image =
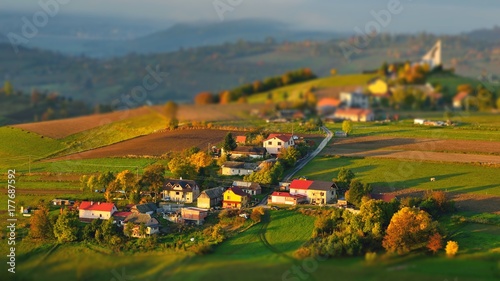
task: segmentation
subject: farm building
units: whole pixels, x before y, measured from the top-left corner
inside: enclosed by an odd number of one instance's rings
[[[248,157],[254,159],[261,159],[265,157],[266,153],[267,152],[265,148],[261,147],[251,146],[238,146],[236,149],[231,152],[231,158],[235,159],[236,158]]]
[[[103,219],[108,220],[117,210],[116,206],[112,203],[105,203],[89,201],[82,201],[79,207],[79,218],[82,220]]]
[[[323,116],[331,114],[341,105],[341,101],[339,99],[331,98],[324,98],[320,100],[319,100],[316,107],[317,111],[319,115]]]
[[[251,195],[257,195],[262,193],[262,189],[260,185],[260,184],[252,182],[238,181],[234,181],[232,185],[232,186],[240,188],[242,190],[247,193]]]
[[[236,136],[235,139],[236,143],[239,144],[245,145],[247,138],[246,136]]]
[[[146,235],[151,235],[159,232],[159,223],[157,219],[153,218],[148,214],[134,213],[131,214],[125,218],[124,223],[125,227],[128,227],[125,225],[129,222],[133,223],[134,225],[131,236],[134,237],[145,237],[145,235],[141,234],[140,231],[140,225],[143,224],[146,226]]]
[[[244,191],[237,187],[230,187],[224,192],[223,197],[223,208],[235,208],[239,209],[242,208],[247,207],[251,197],[250,195],[244,192]]]
[[[189,222],[193,222],[198,225],[199,225],[203,224],[204,220],[208,215],[208,210],[206,209],[197,208],[193,207],[190,207],[186,208],[182,208],[181,211],[181,217],[184,223]]]
[[[292,134],[270,134],[267,139],[263,141],[263,147],[266,148],[268,154],[276,155],[280,153],[282,149],[290,147],[293,147],[295,144]]]
[[[293,180],[290,185],[290,194],[298,194],[307,196],[308,202],[312,204],[316,204],[321,205],[331,203],[335,199],[336,195],[337,185],[333,182],[320,181],[304,180]]]
[[[355,122],[365,122],[374,121],[375,117],[373,111],[368,109],[354,108],[349,108],[347,109],[337,109],[334,114],[334,117],[337,118],[351,120]]]
[[[214,207],[220,205],[222,201],[224,189],[223,187],[217,187],[215,188],[207,189],[201,192],[201,193],[197,200],[197,206],[200,208],[205,208],[209,209]]]
[[[113,215],[114,220],[118,223],[118,224],[123,225],[125,220],[128,216],[132,214],[132,212],[115,212]]]
[[[257,166],[255,163],[250,163],[231,161],[226,161],[221,167],[221,174],[224,175],[237,175],[241,176],[244,175],[248,175],[254,173]]]
[[[146,203],[142,204],[139,204],[135,205],[131,208],[131,212],[135,213],[139,213],[152,215],[152,214],[156,213],[156,212],[158,208],[156,204],[154,203]]]
[[[73,200],[65,199],[54,199],[50,202],[54,205],[57,206],[70,206],[74,204],[74,202]]]
[[[469,92],[463,91],[454,96],[453,101],[453,108],[456,110],[460,110],[467,106],[466,102],[469,97]]]
[[[347,137],[347,133],[343,131],[335,131],[334,134],[335,137]]]
[[[273,192],[271,195],[271,204],[278,204],[295,205],[308,202],[307,196],[306,195],[298,194],[291,194],[287,192]]]
[[[161,192],[163,200],[169,200],[177,202],[192,203],[199,195],[200,191],[199,187],[195,181],[191,180],[184,180],[181,178],[179,179],[169,179],[165,181],[162,192]]]
[[[353,107],[358,108],[366,109],[369,108],[369,100],[368,96],[362,93],[352,92],[343,92],[341,93],[340,94],[340,100],[342,104],[349,108]]]

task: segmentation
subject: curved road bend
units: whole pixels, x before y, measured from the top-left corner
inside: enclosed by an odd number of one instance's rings
[[[283,181],[289,181],[293,176],[295,174],[300,170],[309,162],[319,154],[326,146],[332,138],[333,134],[329,129],[322,125],[322,129],[326,132],[327,136],[325,138],[314,151],[307,156],[287,175],[283,178]]]

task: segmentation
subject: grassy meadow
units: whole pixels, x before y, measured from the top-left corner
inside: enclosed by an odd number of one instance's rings
[[[385,188],[388,190],[396,190],[408,188],[413,188],[425,190],[444,190],[450,192],[470,193],[484,195],[496,195],[500,196],[500,177],[498,168],[454,163],[439,163],[390,159],[366,158],[358,158],[327,156],[318,156],[305,166],[295,177],[305,176],[309,179],[330,181],[337,176],[339,170],[343,167],[352,170],[360,180],[372,184],[372,186]],[[432,177],[436,178],[435,183],[428,180]]]
[[[336,278],[348,280],[495,280],[500,276],[500,268],[497,236],[500,227],[475,224],[455,225],[449,221],[447,227],[456,228],[448,237],[457,241],[462,246],[456,258],[446,258],[443,253],[433,256],[422,254],[413,254],[403,257],[390,257],[380,254],[375,264],[367,264],[362,257],[321,260],[294,260],[289,255],[310,237],[313,227],[313,219],[291,210],[270,211],[269,216],[260,223],[215,247],[214,252],[204,256],[195,256],[181,252],[165,251],[152,251],[140,253],[114,253],[91,244],[36,244],[19,243],[17,248],[19,265],[13,280],[31,280],[35,275],[37,280],[52,280],[54,275],[63,280],[122,280],[189,280],[271,280],[331,280],[333,272]],[[498,248],[485,247],[478,249],[476,245],[490,241],[497,242],[490,245]],[[294,268],[301,269],[302,276],[295,274]],[[268,242],[262,240],[263,235]]]

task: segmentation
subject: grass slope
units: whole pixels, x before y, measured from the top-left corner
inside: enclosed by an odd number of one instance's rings
[[[41,136],[35,133],[25,131],[17,128],[9,127],[0,127],[0,156],[3,160],[1,166],[3,167],[22,162],[28,162],[28,155],[32,155],[32,159],[36,159],[43,158],[49,155],[65,148],[65,145],[59,141],[46,137]],[[21,157],[25,157],[27,159],[18,159]]]
[[[165,118],[157,112],[151,112],[151,113],[131,118],[101,126],[82,132],[67,137],[61,140],[68,144],[69,148],[62,153],[59,153],[58,155],[74,153],[108,145],[133,138],[140,136],[149,134],[157,130],[164,129],[165,127]]]
[[[311,87],[322,88],[345,86],[367,85],[365,84],[376,75],[371,74],[353,74],[349,75],[339,75],[320,78],[313,80],[283,87],[269,91],[253,95],[248,98],[248,103],[265,103],[267,99],[268,94],[272,92],[273,102],[279,102],[284,101],[284,93],[288,94],[287,101],[295,101],[300,100],[300,93],[305,94]]]

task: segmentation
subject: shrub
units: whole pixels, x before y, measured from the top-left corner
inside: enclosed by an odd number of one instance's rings
[[[439,250],[443,248],[442,241],[442,236],[438,233],[434,233],[436,234],[431,235],[428,242],[427,247],[433,254],[437,253]]]
[[[203,243],[199,243],[194,245],[190,247],[190,251],[191,251],[197,255],[204,255],[209,253],[212,251],[212,247],[209,243],[205,242]]]
[[[459,247],[458,243],[454,241],[448,241],[445,250],[448,257],[452,257],[456,255],[458,251]]]
[[[265,209],[264,211],[263,207],[256,207],[258,208],[254,208],[250,216],[251,220],[257,223],[261,221],[262,217],[265,213]]]
[[[373,252],[367,252],[365,255],[365,261],[369,264],[370,264],[374,263],[377,258],[377,253]]]
[[[303,247],[301,247],[294,252],[294,257],[298,259],[304,259],[311,256],[311,250],[309,248]]]

